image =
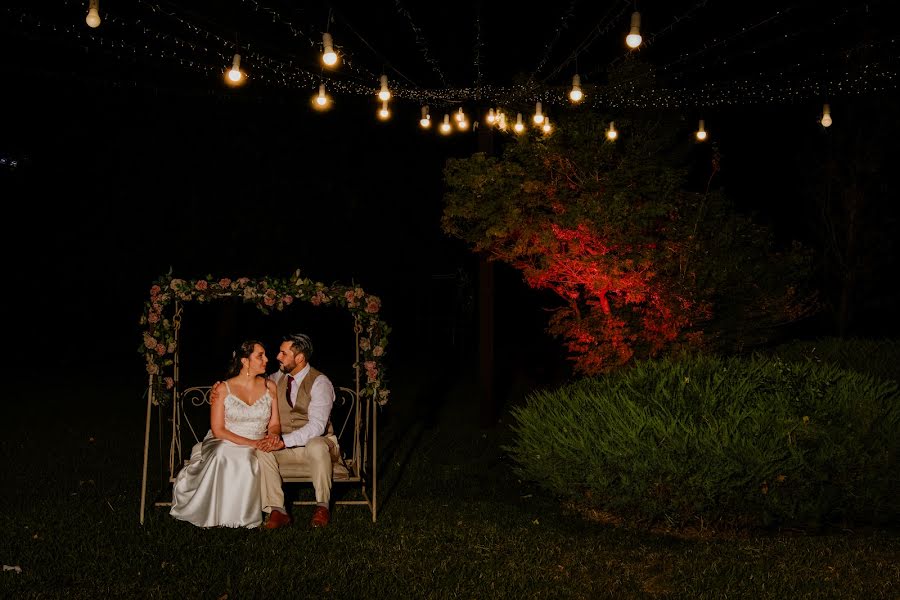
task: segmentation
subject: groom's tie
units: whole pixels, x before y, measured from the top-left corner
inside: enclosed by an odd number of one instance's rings
[[[287,374],[286,398],[288,404],[292,409],[294,405],[291,398],[292,386],[293,381],[293,377]]]

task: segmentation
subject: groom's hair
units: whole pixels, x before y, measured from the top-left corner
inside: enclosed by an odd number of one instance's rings
[[[309,336],[301,333],[299,334],[290,334],[284,337],[283,341],[287,341],[291,342],[291,349],[295,355],[300,353],[304,354],[306,361],[309,362],[313,353],[313,345]]]

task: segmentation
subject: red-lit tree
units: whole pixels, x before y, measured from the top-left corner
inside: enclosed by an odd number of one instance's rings
[[[530,287],[553,290],[563,301],[550,319],[548,332],[563,339],[579,372],[592,374],[624,364],[633,357],[645,357],[683,346],[744,346],[767,339],[776,324],[807,314],[813,304],[789,282],[801,280],[809,258],[797,249],[775,258],[767,232],[733,211],[720,193],[685,191],[686,172],[675,166],[678,147],[659,125],[631,126],[615,145],[604,141],[605,122],[589,114],[560,122],[557,133],[547,138],[528,134],[509,142],[499,158],[482,155],[448,161],[444,173],[446,188],[442,226],[447,233],[465,240],[474,248],[519,269]],[[712,173],[719,167],[714,157]]]

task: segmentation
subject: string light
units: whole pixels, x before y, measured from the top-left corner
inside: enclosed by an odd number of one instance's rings
[[[583,99],[584,95],[582,91],[581,86],[580,76],[578,74],[574,74],[572,82],[572,87],[569,96],[572,102],[577,103]]]
[[[460,107],[455,115],[455,118],[457,122],[457,128],[461,130],[466,130],[469,124],[465,113],[462,107]]]
[[[92,28],[96,28],[100,25],[101,21],[99,13],[99,0],[89,0],[89,9],[85,20],[87,25]]]
[[[521,113],[517,113],[517,121],[515,125],[514,124],[514,129],[516,133],[522,133],[524,130],[524,126],[522,120],[522,115]]]
[[[329,67],[334,67],[338,62],[338,55],[334,50],[332,36],[327,32],[323,34],[323,47],[322,62]]]
[[[391,98],[391,92],[388,87],[388,79],[387,75],[382,74],[380,79],[381,83],[380,92],[379,90],[378,97],[379,99],[385,102]]]
[[[429,112],[429,107],[426,105],[421,107],[421,118],[419,122],[420,126],[424,129],[430,128],[431,124],[430,116]]]
[[[450,123],[450,119],[449,114],[445,114],[442,123],[440,127],[440,132],[445,135],[448,135],[452,130]]]
[[[388,106],[388,101],[383,99],[381,108],[378,112],[379,119],[385,121],[390,118],[390,112]]]
[[[507,122],[505,113],[501,112],[497,117],[498,127],[501,131],[506,131],[507,127]]]
[[[705,141],[707,138],[707,133],[705,129],[705,123],[703,119],[700,119],[698,129],[695,135],[698,141]]]
[[[244,73],[240,69],[240,64],[241,58],[240,54],[236,53],[234,55],[231,69],[227,71],[226,78],[226,82],[230,85],[234,86],[241,85],[244,81],[245,77]]]
[[[331,103],[331,99],[326,93],[326,89],[324,84],[320,84],[318,93],[313,99],[314,103],[314,107],[319,110],[326,110],[330,107]]]
[[[544,121],[544,116],[542,113],[542,102],[538,101],[535,106],[535,113],[533,116],[533,120],[536,125],[540,126]]]
[[[614,141],[618,138],[618,133],[615,127],[614,122],[611,121],[608,129],[606,133],[607,140]]]
[[[828,103],[824,103],[822,116],[820,122],[823,127],[827,128],[831,126],[833,122],[831,115],[830,106]]]
[[[551,126],[549,117],[545,116],[543,120],[542,130],[545,134],[549,134],[552,130],[552,126]]]
[[[486,117],[486,120],[489,125],[494,125],[496,120],[496,117],[495,112],[493,108],[490,108]]]
[[[642,37],[640,33],[640,25],[641,19],[639,11],[632,12],[630,32],[626,37],[626,43],[629,48],[634,49],[638,48],[642,42]]]

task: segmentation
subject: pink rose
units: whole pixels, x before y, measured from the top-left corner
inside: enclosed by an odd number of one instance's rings
[[[219,282],[220,287],[225,288],[229,287],[231,284],[231,280],[228,278],[221,278]]]
[[[156,353],[160,356],[163,356],[166,352],[166,346],[161,343],[157,344],[157,345],[155,349]]]
[[[379,357],[383,355],[384,351],[384,349],[380,346],[376,346],[373,350],[373,354],[374,356]]]
[[[360,348],[361,349],[365,351],[369,350],[371,346],[368,338],[362,337],[364,338],[360,338],[359,346]]]
[[[161,289],[159,285],[153,285],[150,290],[150,294],[152,298],[156,296],[160,293]]]
[[[275,299],[271,297],[267,296],[265,296],[263,301],[266,306],[273,306],[275,303]]]
[[[208,286],[208,282],[205,280],[198,280],[195,285],[195,288],[198,290],[203,291],[207,290]]]
[[[362,298],[365,294],[364,290],[361,288],[355,288],[354,293],[355,297],[358,298]]]
[[[144,344],[146,348],[151,350],[156,348],[158,342],[151,336],[145,334],[144,340]]]
[[[282,301],[284,304],[289,305],[293,302],[293,297],[290,295],[287,295],[283,296]]]
[[[148,363],[146,369],[148,374],[154,375],[158,374],[159,370],[159,368],[155,363],[149,362]]]
[[[159,314],[155,312],[151,311],[148,316],[148,321],[151,323],[155,323],[159,321]]]
[[[369,296],[367,300],[366,309],[365,307],[366,312],[371,313],[377,313],[380,308],[380,301],[377,297]]]
[[[250,280],[250,279],[246,277],[242,277],[237,280],[238,284],[242,286],[246,285]]]

